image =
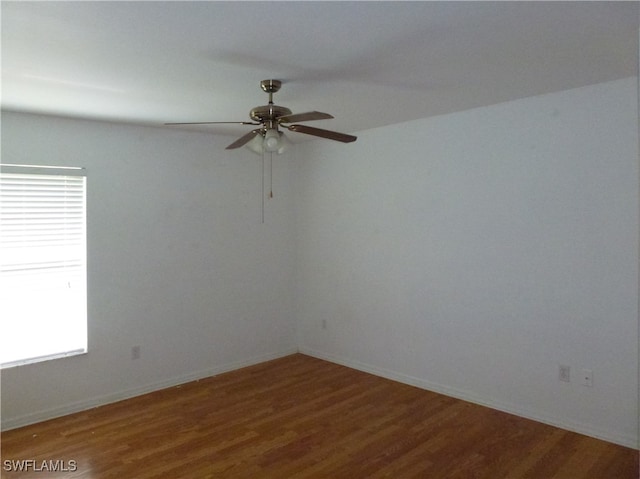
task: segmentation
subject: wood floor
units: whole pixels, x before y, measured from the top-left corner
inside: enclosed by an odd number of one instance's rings
[[[2,433],[2,478],[166,479],[307,478],[357,479],[392,478],[477,479],[522,478],[545,479],[638,479],[638,451],[566,431],[298,354],[8,432]],[[30,468],[27,472],[7,471],[20,463]]]

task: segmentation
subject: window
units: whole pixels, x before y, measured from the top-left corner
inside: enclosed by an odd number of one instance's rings
[[[0,170],[0,363],[3,368],[87,352],[86,276],[86,176],[84,170],[79,168],[41,167],[2,164]]]

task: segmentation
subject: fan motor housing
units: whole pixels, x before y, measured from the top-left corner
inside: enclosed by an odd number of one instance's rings
[[[250,117],[255,121],[261,122],[274,121],[283,116],[289,115],[292,113],[290,109],[277,105],[271,104],[253,108],[250,112]]]

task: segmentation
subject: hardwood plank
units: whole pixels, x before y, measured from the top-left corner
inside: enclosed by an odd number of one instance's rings
[[[563,479],[638,479],[638,451],[563,430],[298,354],[0,434],[3,460],[63,461],[68,466],[74,460],[78,469],[61,472],[9,471],[2,467],[0,478],[94,479],[219,478],[248,479],[379,478],[496,479],[504,478]]]

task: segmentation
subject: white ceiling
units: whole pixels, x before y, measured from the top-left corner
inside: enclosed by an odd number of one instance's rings
[[[308,125],[351,133],[374,127],[636,75],[638,67],[638,2],[239,2],[1,2],[2,109],[154,125],[172,121],[247,121],[250,108],[267,103],[267,96],[259,89],[259,80],[272,78],[284,81],[283,89],[275,95],[275,103],[290,108],[294,113],[315,110],[331,113],[337,118],[313,122]],[[240,135],[250,126],[198,127],[214,133]],[[293,132],[289,137],[307,137]]]

